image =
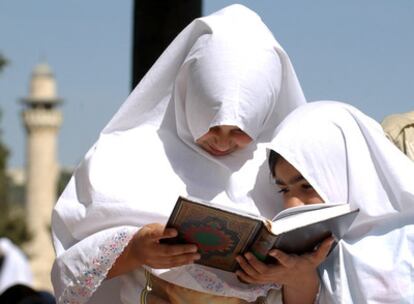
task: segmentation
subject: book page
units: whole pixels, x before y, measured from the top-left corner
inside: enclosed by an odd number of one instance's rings
[[[315,204],[303,205],[295,207],[290,208],[283,210],[273,217],[272,221],[275,221],[285,217],[293,215],[299,213],[301,213],[313,210],[328,208],[344,204],[342,203],[337,203],[333,204],[327,203],[322,203],[318,204]]]
[[[278,235],[287,231],[289,231],[315,223],[321,222],[346,214],[351,213],[357,210],[353,210],[349,204],[325,204],[325,207],[322,206],[323,204],[319,206],[323,208],[300,208],[302,212],[295,212],[280,218],[272,222],[271,230],[273,234]],[[312,207],[313,205],[302,206],[305,207]]]
[[[331,208],[327,208],[305,212],[289,217],[284,218],[274,223],[280,223],[279,227],[273,227],[280,232],[274,244],[274,247],[287,253],[301,254],[313,251],[317,245],[329,236],[333,236],[336,241],[340,240],[347,232],[358,214],[358,210],[352,210],[348,204],[344,204]],[[301,216],[308,216],[308,219]],[[286,227],[287,229],[283,232]]]
[[[218,209],[241,215],[241,216],[245,216],[253,218],[253,219],[266,220],[266,218],[258,214],[248,210],[243,209],[239,209],[233,206],[223,205],[218,203],[214,203],[206,201],[203,201],[195,197],[189,196],[185,196],[187,197],[181,197],[186,200],[187,200],[203,205],[208,206],[212,208]]]

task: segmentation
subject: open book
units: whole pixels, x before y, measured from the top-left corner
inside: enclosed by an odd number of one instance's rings
[[[225,207],[190,198],[179,197],[167,223],[166,227],[172,227],[178,229],[178,237],[170,239],[163,239],[162,243],[179,244],[190,243],[198,246],[201,257],[196,263],[229,271],[235,271],[238,267],[236,256],[249,251],[262,261],[268,262],[272,259],[267,253],[273,248],[277,248],[287,253],[294,253],[299,254],[311,251],[322,241],[332,234],[337,241],[348,231],[359,210],[352,210],[349,204],[319,204],[307,205],[286,209],[279,213],[271,220]]]

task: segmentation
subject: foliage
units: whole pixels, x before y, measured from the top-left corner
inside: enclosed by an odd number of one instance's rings
[[[9,155],[9,152],[7,148],[4,144],[2,140],[2,132],[0,128],[0,205],[6,204],[7,202],[7,194],[9,182],[6,173],[7,160]],[[8,61],[4,58],[2,54],[0,54],[0,73]],[[0,122],[1,120],[1,110],[0,112]]]
[[[5,204],[8,200],[7,195],[9,183],[6,173],[7,160],[9,155],[9,151],[2,141],[2,134],[0,129],[0,204]],[[0,113],[0,121],[1,119],[1,111]]]
[[[9,155],[9,151],[3,141],[1,129],[0,130],[0,237],[6,237],[16,244],[19,245],[29,240],[30,238],[25,222],[24,210],[23,206],[11,201],[11,194],[13,186],[6,173],[7,163]],[[0,73],[7,63],[6,58],[0,53]],[[1,111],[0,113],[0,122],[1,120]]]
[[[57,196],[58,198],[66,187],[72,175],[72,170],[64,169],[63,168],[60,172],[60,174],[57,186]]]
[[[5,66],[6,66],[7,62],[6,58],[0,53],[0,73]]]
[[[31,239],[31,235],[28,231],[27,226],[25,220],[25,211],[22,205],[13,204],[2,204],[0,211],[0,237],[6,237],[11,240],[15,245],[21,245]]]

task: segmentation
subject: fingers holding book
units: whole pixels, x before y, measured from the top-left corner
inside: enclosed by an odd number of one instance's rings
[[[172,238],[176,236],[178,232],[174,229],[170,228],[164,230],[164,226],[155,222],[154,224],[148,224],[140,229],[131,241],[131,242],[135,243],[131,245],[130,253],[133,258],[139,261],[141,265],[146,265],[155,268],[168,268],[175,267],[191,263],[200,258],[200,254],[197,251],[197,246],[192,244],[176,244],[172,245],[163,243],[159,243],[161,239]]]
[[[273,264],[266,264],[255,257],[252,253],[248,252],[242,256],[241,255],[236,258],[240,266],[241,270],[237,270],[236,274],[241,281],[246,283],[255,284],[263,284],[272,283],[276,282],[280,280],[279,273],[282,269],[279,265]]]
[[[236,271],[237,276],[244,282],[248,283],[257,284],[277,283],[283,285],[298,285],[301,280],[307,277],[315,278],[315,276],[317,267],[324,261],[327,256],[334,241],[333,237],[327,237],[314,251],[301,255],[291,254],[287,254],[280,250],[274,249],[269,252],[269,255],[276,259],[278,263],[273,263],[267,264],[259,260],[252,253],[248,252],[242,256],[238,256],[237,260],[240,266],[241,270]]]
[[[269,252],[269,255],[275,258],[279,263],[288,268],[294,269],[295,267],[315,269],[323,262],[329,253],[333,243],[334,243],[334,238],[331,236],[322,241],[315,249],[314,251],[307,253],[301,255],[287,254],[280,250],[274,249]]]

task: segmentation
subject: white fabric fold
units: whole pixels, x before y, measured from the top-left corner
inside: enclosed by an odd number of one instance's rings
[[[241,5],[232,5],[212,15],[197,19],[184,29],[164,52],[102,132],[94,146],[90,149],[60,198],[54,210],[52,225],[57,256],[55,266],[70,265],[79,256],[85,256],[90,247],[100,242],[98,235],[103,231],[116,227],[130,226],[141,227],[152,222],[165,223],[179,194],[191,196],[255,213],[275,214],[274,191],[256,186],[267,180],[268,172],[265,164],[265,144],[272,138],[277,125],[293,109],[304,103],[305,99],[289,58],[257,15]],[[222,157],[213,157],[195,144],[195,140],[214,125],[236,125],[250,135],[254,141],[247,148]],[[126,286],[135,286],[130,297],[143,287],[139,280],[132,282],[134,275],[124,276],[123,302],[133,301],[127,295]],[[151,270],[157,275],[168,278],[175,270]],[[184,276],[174,276],[174,283],[183,286],[188,284]],[[76,280],[77,274],[72,270],[73,277],[63,279],[64,285]],[[64,253],[71,250],[71,258]],[[64,272],[56,271],[62,276]]]
[[[279,153],[295,167],[313,186],[325,201],[333,203],[345,202],[359,208],[360,212],[347,234],[321,266],[322,286],[319,303],[414,303],[414,164],[386,138],[379,124],[352,106],[343,103],[326,101],[324,102],[312,102],[301,107],[291,113],[278,128],[278,133],[269,148]]]
[[[0,256],[3,260],[0,269],[0,294],[8,288],[14,285],[19,284],[28,285],[26,286],[32,287],[33,283],[33,275],[27,258],[21,249],[20,249],[7,238],[0,238]]]

